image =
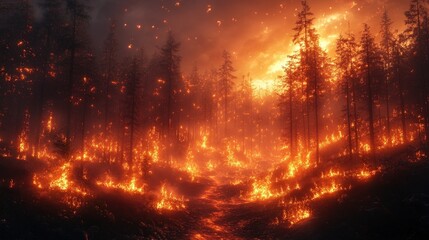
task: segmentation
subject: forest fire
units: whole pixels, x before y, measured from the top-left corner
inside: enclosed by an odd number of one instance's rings
[[[95,183],[99,186],[104,187],[110,189],[119,189],[125,191],[125,192],[143,194],[144,192],[144,186],[141,185],[137,183],[137,181],[136,177],[132,177],[129,181],[130,182],[122,182],[116,183],[110,176],[106,175],[104,180],[102,181],[98,181]]]
[[[57,190],[65,192],[70,192],[70,193],[84,196],[88,195],[88,191],[84,190],[79,186],[74,183],[70,176],[71,174],[71,168],[70,163],[66,163],[56,169],[51,169],[52,173],[47,173],[42,176],[35,174],[33,175],[33,179],[32,183],[39,189],[45,189]]]
[[[279,0],[242,3],[238,1],[161,1],[121,1],[113,2],[73,0],[7,1],[0,3],[0,179],[0,220],[0,236],[10,239],[240,239],[316,238],[312,234],[330,239],[409,238],[427,239],[429,163],[429,38],[428,3],[422,0],[394,1],[381,5],[375,1],[293,1],[286,3]],[[380,226],[374,231],[369,224]]]
[[[283,211],[283,220],[287,221],[292,225],[297,223],[301,221],[310,217],[311,215],[311,213],[309,209],[301,206],[300,204],[297,204],[297,206],[293,206],[292,208]]]
[[[186,208],[185,203],[184,197],[179,198],[175,196],[172,192],[169,192],[165,185],[166,184],[163,184],[160,191],[160,198],[156,204],[156,209],[165,210],[178,210]]]

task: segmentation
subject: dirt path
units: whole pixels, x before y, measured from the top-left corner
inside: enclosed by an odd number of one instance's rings
[[[189,239],[201,240],[210,239],[220,239],[237,240],[242,238],[235,236],[233,232],[234,228],[229,223],[225,221],[224,217],[227,212],[232,208],[238,204],[234,203],[229,200],[225,199],[222,195],[221,185],[217,184],[215,180],[214,182],[200,197],[193,200],[195,205],[194,206],[197,213],[201,214],[201,219],[193,231],[188,235]]]

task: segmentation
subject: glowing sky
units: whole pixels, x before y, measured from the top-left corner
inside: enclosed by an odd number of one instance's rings
[[[134,48],[140,46],[146,47],[149,57],[159,47],[163,44],[167,32],[171,30],[182,44],[180,53],[183,58],[182,69],[186,74],[195,63],[202,69],[210,69],[219,66],[222,52],[225,48],[233,54],[237,77],[249,73],[253,79],[265,80],[274,79],[281,73],[281,68],[287,55],[292,52],[291,39],[296,19],[295,15],[300,8],[300,0],[183,0],[179,1],[159,0],[95,0],[92,4],[92,14],[91,31],[96,41],[101,43],[107,32],[109,19],[114,19],[119,27],[118,33],[122,50],[128,52],[127,48],[131,43]],[[374,34],[378,33],[381,13],[385,7],[394,21],[394,28],[401,28],[404,21],[403,13],[409,6],[409,0],[354,0],[314,0],[308,2],[316,19],[315,23],[318,31],[321,36],[321,45],[331,52],[336,39],[341,32],[346,32],[349,24],[352,31],[359,35],[363,23],[369,23],[372,27]]]

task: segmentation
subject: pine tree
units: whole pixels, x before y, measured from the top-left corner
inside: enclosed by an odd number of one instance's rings
[[[104,46],[102,58],[102,65],[104,72],[102,73],[103,81],[103,85],[104,119],[103,126],[104,136],[107,138],[111,137],[112,130],[111,127],[112,116],[111,115],[112,110],[111,109],[114,104],[113,99],[113,82],[117,81],[117,47],[117,43],[115,29],[115,24],[111,22],[109,33],[104,43]],[[106,160],[109,160],[110,156],[106,156],[105,150],[103,154]]]
[[[385,97],[386,109],[386,123],[388,143],[390,146],[391,142],[391,131],[390,108],[390,100],[391,84],[392,86],[391,80],[393,76],[392,68],[393,62],[393,35],[391,29],[392,22],[387,12],[388,11],[384,11],[381,22],[381,44],[380,44],[382,52],[382,56],[384,75],[384,88],[385,92],[384,93]]]
[[[417,94],[416,104],[418,109],[416,118],[421,119],[424,126],[424,134],[427,142],[429,138],[429,111],[428,88],[427,79],[429,75],[428,64],[429,66],[429,46],[428,42],[429,36],[428,37],[429,27],[427,23],[428,15],[427,11],[422,0],[412,0],[410,6],[409,10],[405,12],[406,19],[405,23],[407,28],[404,33],[407,40],[410,43],[408,49],[408,56],[414,68],[412,75],[414,86],[414,90]]]
[[[71,136],[72,122],[73,100],[73,91],[75,82],[76,74],[76,57],[78,52],[83,45],[81,35],[84,34],[84,28],[89,18],[87,12],[87,6],[79,0],[67,0],[67,9],[69,13],[69,26],[70,28],[66,36],[68,44],[67,48],[69,57],[68,71],[67,82],[67,102],[68,100],[67,109],[66,139],[66,145],[70,152],[71,146]]]
[[[223,104],[224,124],[224,136],[228,135],[229,110],[229,106],[231,99],[232,92],[234,85],[234,79],[236,78],[233,74],[235,70],[232,64],[232,61],[230,53],[224,50],[222,57],[223,57],[223,63],[219,70],[219,90],[222,97]]]
[[[284,112],[285,118],[285,122],[287,119],[289,124],[286,124],[285,128],[288,133],[290,154],[291,158],[295,157],[297,149],[297,145],[298,139],[296,139],[295,134],[297,130],[297,125],[295,114],[295,109],[294,105],[298,103],[296,95],[296,83],[300,77],[300,72],[298,62],[299,55],[290,55],[287,63],[284,68],[285,74],[282,78],[283,82],[282,87],[284,91],[281,96],[280,101],[281,110]]]
[[[303,86],[305,94],[305,112],[306,124],[304,128],[306,144],[308,150],[311,146],[310,145],[312,136],[311,132],[310,115],[312,109],[315,121],[314,123],[315,154],[316,161],[320,161],[319,146],[319,140],[320,134],[319,130],[320,110],[320,98],[323,88],[323,83],[327,76],[327,66],[328,68],[326,53],[320,48],[319,37],[314,27],[313,20],[310,8],[305,0],[301,2],[302,8],[298,15],[298,19],[296,23],[294,40],[294,44],[298,44],[300,47],[300,68],[302,72]]]
[[[166,42],[161,50],[161,61],[160,59],[161,74],[165,83],[163,95],[166,107],[163,116],[163,125],[167,130],[167,135],[170,139],[172,133],[176,133],[178,124],[179,116],[179,109],[178,105],[179,101],[179,92],[183,84],[181,75],[180,70],[180,66],[181,58],[178,54],[180,45],[176,40],[171,32],[169,32],[167,38]]]
[[[340,72],[340,79],[342,87],[342,90],[345,95],[346,101],[345,107],[346,113],[347,132],[348,148],[349,159],[353,160],[354,153],[358,154],[357,152],[358,148],[358,144],[354,145],[353,142],[353,135],[354,133],[355,142],[358,142],[357,125],[356,101],[355,97],[355,91],[354,89],[356,81],[356,71],[357,69],[356,62],[353,60],[357,53],[357,48],[355,40],[354,35],[348,33],[346,37],[340,36],[337,42],[336,52],[337,56],[337,65]]]
[[[35,103],[37,104],[34,116],[34,144],[35,152],[39,153],[40,136],[42,129],[42,125],[44,110],[49,93],[46,93],[48,85],[48,81],[55,78],[57,73],[52,71],[52,66],[56,66],[59,65],[59,60],[62,53],[60,46],[61,35],[60,34],[63,28],[64,20],[62,16],[64,15],[61,1],[57,0],[44,0],[39,4],[43,14],[42,20],[39,29],[38,37],[42,40],[38,47],[39,55],[39,61],[41,66],[37,90],[35,94],[36,99]]]
[[[138,56],[134,56],[129,64],[126,68],[125,77],[126,81],[125,86],[125,109],[124,120],[125,126],[123,127],[127,130],[128,136],[128,163],[130,167],[134,160],[135,136],[140,125],[141,115],[139,109],[141,102],[142,77],[141,66],[142,62],[140,60]]]
[[[238,126],[240,126],[238,130],[241,131],[241,134],[243,149],[245,152],[247,149],[246,138],[251,136],[252,128],[252,97],[253,93],[250,75],[243,75],[241,80],[238,86],[237,93],[237,105],[236,103],[237,108]]]
[[[36,56],[35,51],[34,27],[33,10],[32,6],[28,0],[19,0],[13,1],[5,0],[0,3],[0,103],[0,128],[2,136],[5,142],[17,142],[17,137],[23,130],[30,128],[24,124],[29,117],[33,117],[30,111],[33,106],[32,99],[34,92],[34,77],[38,70],[34,60]]]
[[[404,81],[405,75],[405,69],[404,65],[406,65],[404,57],[405,48],[403,47],[401,43],[404,39],[403,35],[401,35],[395,39],[394,38],[392,51],[393,59],[392,67],[393,75],[393,79],[397,88],[399,96],[399,101],[400,99],[399,105],[401,118],[402,134],[402,140],[404,143],[408,141],[407,135],[406,118],[406,105],[405,101],[406,97],[406,89]]]
[[[216,71],[207,71],[203,76],[201,95],[201,99],[200,99],[202,111],[203,119],[203,123],[206,127],[215,125],[213,121],[214,121],[215,109],[215,101],[214,99],[216,95],[215,88],[216,79],[217,75]]]
[[[304,124],[304,129],[305,135],[304,140],[308,149],[310,146],[311,135],[310,132],[310,100],[311,86],[309,82],[308,75],[311,53],[311,39],[315,33],[313,21],[314,21],[313,13],[311,12],[306,0],[302,0],[301,3],[302,8],[298,15],[298,19],[295,24],[296,25],[294,29],[295,33],[293,40],[294,44],[300,45],[301,63],[301,68],[305,77],[302,79],[304,89],[306,101],[304,102],[304,106],[305,110],[303,111],[306,124]]]
[[[361,78],[363,81],[365,89],[364,93],[366,98],[366,103],[368,115],[369,133],[369,143],[372,157],[375,157],[376,149],[377,145],[376,144],[375,133],[374,104],[379,89],[380,79],[380,74],[382,70],[382,66],[380,52],[376,44],[373,36],[370,31],[370,27],[366,24],[364,24],[364,28],[361,39],[360,46],[359,58],[361,74]]]

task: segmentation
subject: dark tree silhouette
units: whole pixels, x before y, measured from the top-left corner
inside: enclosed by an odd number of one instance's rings
[[[39,152],[40,137],[43,126],[43,118],[47,98],[46,93],[48,86],[48,81],[52,81],[57,73],[53,71],[53,67],[59,65],[59,57],[62,53],[60,45],[62,25],[64,21],[63,17],[64,13],[62,7],[61,1],[57,0],[45,0],[40,3],[40,6],[43,12],[43,17],[37,35],[42,41],[38,47],[40,52],[38,61],[40,62],[40,71],[37,84],[35,87],[35,102],[36,108],[32,116],[34,119],[33,123],[34,135],[33,134],[35,153]]]
[[[103,125],[104,137],[108,138],[112,137],[112,133],[113,117],[111,116],[112,110],[113,97],[119,97],[116,95],[114,95],[114,88],[113,84],[118,81],[117,62],[117,52],[118,44],[116,38],[115,25],[112,21],[108,35],[104,43],[102,59],[102,67],[103,71],[102,75],[103,81],[103,89],[104,115],[104,121]],[[110,160],[110,156],[106,156],[106,150],[103,157],[107,160]]]
[[[391,28],[392,22],[387,12],[388,11],[384,11],[381,22],[381,43],[380,45],[382,53],[382,57],[384,74],[384,90],[386,109],[386,125],[388,145],[392,144],[391,143],[391,117],[390,108],[391,104],[390,99],[392,82],[393,74],[393,45],[394,37]]]
[[[316,160],[320,161],[320,142],[319,144],[320,132],[319,128],[320,122],[320,98],[323,86],[324,79],[326,79],[327,67],[328,67],[326,53],[324,53],[319,44],[319,37],[314,27],[312,13],[306,1],[301,1],[302,8],[298,15],[298,19],[294,28],[295,34],[293,39],[295,44],[300,45],[300,54],[301,64],[300,68],[303,75],[303,85],[305,93],[305,110],[306,126],[304,129],[306,133],[304,138],[307,144],[307,149],[309,149],[312,138],[310,116],[312,109],[314,112],[314,123],[315,156]]]
[[[137,131],[140,126],[141,116],[139,108],[141,103],[142,77],[141,67],[143,64],[142,59],[138,56],[134,56],[131,61],[126,68],[124,78],[126,79],[125,86],[125,106],[124,104],[125,111],[124,116],[125,130],[128,134],[128,163],[130,167],[134,160],[135,137],[138,131]]]
[[[348,34],[344,37],[340,36],[337,42],[336,52],[337,56],[336,62],[339,69],[340,75],[340,79],[342,87],[342,91],[346,99],[345,104],[347,131],[348,153],[350,160],[353,160],[354,153],[358,154],[358,138],[357,123],[356,102],[355,87],[357,79],[357,64],[354,58],[357,53],[357,46],[354,35]],[[353,139],[355,140],[356,144],[353,144]]]
[[[410,43],[408,47],[407,55],[408,55],[410,62],[413,67],[412,79],[414,91],[413,92],[417,93],[417,99],[415,99],[417,107],[416,118],[420,119],[424,127],[423,131],[425,136],[425,141],[428,141],[429,131],[429,111],[428,88],[427,79],[429,75],[429,70],[427,66],[429,65],[429,37],[428,14],[427,10],[424,6],[424,2],[421,0],[412,0],[410,6],[409,10],[405,12],[406,20],[405,19],[406,29],[404,33],[406,38]]]
[[[298,15],[298,19],[295,24],[296,25],[294,29],[295,33],[293,40],[294,44],[300,45],[301,59],[301,69],[304,73],[302,74],[306,75],[308,70],[308,66],[310,63],[310,45],[311,37],[315,34],[315,30],[313,26],[314,17],[306,0],[301,1],[302,8]],[[310,79],[303,78],[303,82],[307,80],[307,83],[304,88],[306,98],[305,105],[305,111],[303,111],[306,123],[304,126],[304,131],[305,135],[304,140],[308,149],[310,146],[310,141],[311,137],[310,130],[310,98],[311,86],[308,81]]]
[[[380,80],[380,75],[382,68],[381,58],[380,51],[370,31],[370,27],[366,24],[364,24],[364,28],[361,39],[360,46],[359,56],[361,76],[365,89],[364,93],[366,98],[366,106],[368,114],[369,142],[372,157],[375,157],[376,149],[377,145],[376,144],[374,118],[374,102],[377,96],[376,94]]]
[[[230,121],[229,116],[229,105],[231,101],[232,92],[234,85],[234,79],[236,78],[233,74],[235,70],[232,64],[232,61],[230,53],[224,50],[222,57],[223,57],[223,61],[222,65],[219,70],[219,90],[222,97],[223,106],[224,124],[224,136],[228,136],[228,122]]]
[[[181,57],[178,55],[180,44],[174,37],[172,32],[169,32],[167,38],[166,42],[161,50],[160,65],[161,69],[162,80],[165,81],[164,90],[164,100],[166,105],[163,116],[163,125],[166,129],[168,138],[171,138],[173,133],[177,135],[177,129],[180,113],[180,108],[178,107],[179,101],[179,92],[182,86],[182,79],[180,71],[180,67]]]
[[[85,26],[89,17],[87,13],[87,6],[79,0],[66,0],[67,8],[69,15],[70,30],[69,28],[66,37],[68,44],[67,48],[69,60],[68,69],[67,82],[67,103],[67,113],[66,122],[67,120],[66,129],[66,144],[70,151],[71,150],[72,126],[73,99],[73,90],[75,81],[76,73],[76,54],[81,48],[83,44],[81,36],[83,34]]]
[[[285,90],[282,94],[280,100],[280,105],[283,109],[284,115],[289,115],[285,117],[285,122],[288,117],[289,124],[285,128],[288,133],[287,133],[289,141],[290,154],[291,158],[295,157],[297,149],[297,141],[296,136],[298,123],[296,120],[295,113],[296,109],[295,105],[299,104],[299,100],[297,100],[296,92],[298,79],[300,78],[299,76],[300,72],[298,62],[299,55],[291,55],[284,69],[286,74],[282,77],[283,81],[282,85]]]

